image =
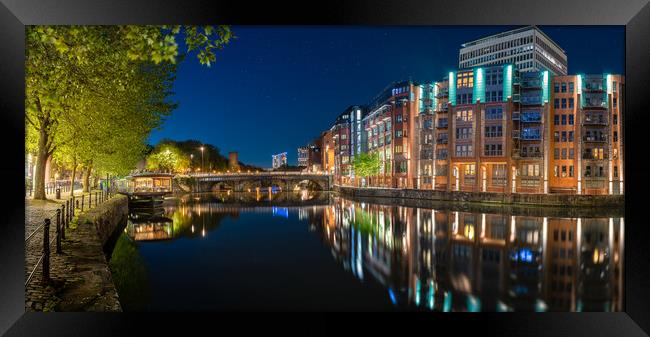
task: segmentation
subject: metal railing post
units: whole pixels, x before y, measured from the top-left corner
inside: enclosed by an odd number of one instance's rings
[[[50,252],[49,241],[49,235],[50,219],[46,218],[44,221],[43,249],[43,259],[42,268],[43,266],[42,272],[43,276],[42,283],[48,283],[50,278],[49,261]]]
[[[61,239],[65,239],[66,218],[66,212],[65,205],[62,205],[61,208]]]
[[[60,221],[61,217],[60,209],[57,209],[56,212],[56,252],[57,254],[61,254],[61,225]]]

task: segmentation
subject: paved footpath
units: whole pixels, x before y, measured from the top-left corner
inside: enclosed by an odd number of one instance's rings
[[[92,223],[85,223],[78,226],[73,224],[66,232],[66,239],[62,241],[62,253],[57,255],[55,241],[51,244],[50,263],[50,277],[52,281],[48,284],[42,284],[42,263],[38,266],[30,282],[25,288],[26,304],[26,311],[121,311],[117,293],[110,278],[110,272],[103,253],[102,244]],[[41,200],[25,199],[25,238],[37,231],[25,245],[25,281],[42,255],[43,235],[43,227],[39,228],[47,217],[51,218],[50,235],[50,240],[55,239],[56,217],[56,209],[65,203],[65,199],[54,199],[53,195],[48,195],[52,200]],[[79,214],[80,210],[76,209],[75,215]],[[93,196],[93,209],[95,200]]]

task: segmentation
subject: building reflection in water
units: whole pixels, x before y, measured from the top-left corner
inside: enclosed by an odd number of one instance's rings
[[[337,260],[359,280],[372,277],[386,287],[387,295],[396,306],[426,310],[449,311],[622,311],[623,291],[623,244],[624,218],[567,218],[520,216],[427,209],[362,203],[335,197],[331,205],[304,209],[301,216],[309,218],[310,228],[321,235]]]
[[[216,193],[204,195],[188,195],[165,203],[161,212],[152,214],[132,212],[128,220],[127,234],[136,241],[166,240],[180,237],[207,238],[225,218],[237,219],[243,211],[287,218],[294,214],[325,242],[336,262],[362,283],[374,279],[385,287],[387,298],[398,308],[444,311],[622,311],[623,285],[624,219],[620,217],[575,218],[527,216],[384,205],[352,201],[329,194],[300,191],[296,193]]]

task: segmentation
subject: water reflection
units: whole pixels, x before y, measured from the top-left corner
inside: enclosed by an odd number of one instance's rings
[[[437,209],[387,205],[371,202],[354,201],[327,193],[310,192],[282,193],[257,191],[249,193],[218,193],[182,196],[165,202],[163,209],[157,213],[131,213],[125,235],[138,244],[155,245],[158,241],[185,238],[198,239],[213,250],[230,244],[232,251],[206,256],[207,249],[197,253],[187,244],[177,247],[176,254],[185,254],[183,278],[165,261],[149,282],[166,282],[169,289],[188,278],[211,285],[209,291],[196,296],[210,300],[210,308],[230,308],[227,300],[254,308],[265,305],[317,308],[331,300],[332,295],[318,291],[340,291],[339,301],[329,306],[334,309],[351,307],[352,296],[379,298],[363,308],[372,310],[499,311],[621,311],[623,296],[623,244],[624,222],[623,217],[562,217],[560,212],[547,212],[553,216],[535,213],[486,210],[479,211],[453,206]],[[255,302],[254,296],[241,297],[251,289],[234,286],[258,278],[279,286],[265,291],[265,303]],[[156,246],[144,253],[144,259],[154,266],[168,248]],[[298,293],[309,291],[312,297],[302,300],[291,291]],[[256,232],[263,232],[262,242],[247,237]],[[231,226],[229,230],[219,230],[226,218]],[[265,243],[274,248],[264,253],[258,253]],[[260,274],[260,268],[273,271],[274,275]],[[328,271],[317,278],[311,276],[318,271]],[[311,243],[309,237],[320,240],[325,244]],[[219,281],[229,286],[227,291],[218,286]],[[191,299],[179,297],[187,306]],[[312,270],[296,275],[295,270]],[[324,252],[331,252],[331,257],[322,257]],[[210,242],[211,237],[223,242]],[[260,262],[262,257],[272,262]],[[327,283],[326,287],[312,284]],[[288,227],[277,225],[286,222]],[[304,237],[298,230],[307,232]],[[294,260],[297,254],[303,259]]]
[[[570,218],[519,216],[500,214],[475,213],[361,203],[335,197],[332,205],[318,210],[324,217],[316,227],[319,233],[336,254],[343,267],[361,280],[365,277],[373,277],[386,287],[391,301],[399,306],[444,311],[621,311],[623,296],[623,240],[624,219],[620,218]]]

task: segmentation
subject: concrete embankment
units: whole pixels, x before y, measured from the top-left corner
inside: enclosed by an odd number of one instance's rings
[[[444,191],[428,190],[402,189],[362,188],[335,186],[334,190],[345,196],[355,197],[376,198],[410,199],[467,203],[474,203],[500,205],[545,206],[553,207],[606,208],[618,208],[622,209],[624,206],[624,195],[573,195],[551,194],[508,194],[481,192]]]
[[[128,212],[128,200],[125,196],[117,195],[92,209],[78,215],[76,221],[70,224],[71,228],[66,231],[66,239],[62,241],[62,254],[53,254],[50,271],[52,281],[48,286],[44,286],[40,283],[31,283],[29,287],[40,287],[43,296],[34,301],[43,302],[41,310],[64,311],[82,311],[117,312],[122,311],[118,296],[104,252],[104,246],[114,232],[126,219]],[[28,300],[27,310],[33,310],[34,306]]]

